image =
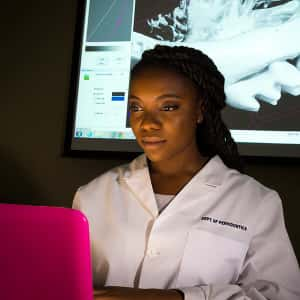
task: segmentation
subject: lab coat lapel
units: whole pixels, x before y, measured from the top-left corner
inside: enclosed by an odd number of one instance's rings
[[[194,206],[193,202],[194,202],[201,206],[201,201],[199,201],[199,197],[205,199],[207,194],[215,191],[217,187],[221,185],[224,179],[224,177],[228,169],[221,160],[219,156],[215,156],[199,171],[175,197],[162,213],[163,214],[172,214],[173,211],[179,211],[182,209],[186,209]],[[141,205],[154,219],[159,215],[157,204],[153,190],[146,158],[144,154],[135,159],[129,166],[129,169],[124,179],[131,190],[135,194]]]
[[[142,207],[154,218],[158,217],[158,209],[157,204],[153,190],[152,186],[148,167],[145,155],[142,155],[137,158],[130,164],[128,173],[126,177],[124,178],[127,184],[131,190],[136,196]]]
[[[216,191],[218,187],[222,184],[225,175],[228,169],[221,160],[219,156],[214,156],[210,160],[183,188],[175,197],[162,213],[165,215],[172,214],[179,211],[184,210],[191,211],[189,213],[198,212],[198,209],[194,209],[199,206],[199,210],[203,205],[203,201],[210,198],[206,197],[211,193]]]

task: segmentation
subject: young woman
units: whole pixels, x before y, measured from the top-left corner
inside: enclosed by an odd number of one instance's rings
[[[139,144],[145,153],[129,164],[118,167],[102,175],[78,190],[74,199],[73,207],[80,210],[87,216],[90,226],[95,299],[112,300],[140,299],[235,300],[282,299],[295,300],[300,298],[300,275],[297,261],[285,228],[281,203],[278,194],[242,173],[242,167],[236,145],[221,118],[221,110],[225,107],[224,79],[212,61],[200,51],[184,47],[157,46],[143,54],[142,60],[132,70],[129,101],[131,126]]]

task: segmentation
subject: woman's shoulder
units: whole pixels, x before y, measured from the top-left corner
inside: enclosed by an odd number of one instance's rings
[[[109,170],[98,176],[83,186],[79,187],[78,191],[82,193],[98,193],[99,190],[103,191],[103,189],[106,189],[112,186],[112,184],[118,184],[124,177],[128,177],[132,173],[146,166],[146,158],[144,154],[142,154],[130,162],[120,165]]]
[[[277,192],[273,189],[267,186],[260,182],[256,179],[248,174],[242,173],[234,169],[229,168],[225,165],[220,157],[217,156],[213,158],[214,161],[213,172],[218,179],[224,190],[229,190],[233,195],[240,196],[240,199],[249,199],[254,206],[259,206],[263,201],[267,201],[271,198],[276,202],[280,199]]]
[[[145,165],[146,160],[143,154],[137,157],[137,158],[130,162],[113,168],[105,172],[97,177],[86,184],[79,187],[76,192],[73,201],[72,207],[87,212],[94,209],[97,205],[100,205],[107,201],[99,201],[99,199],[104,199],[109,200],[114,193],[120,190],[120,183],[124,177],[126,177],[133,172]]]
[[[282,201],[277,192],[273,189],[268,187],[251,176],[240,172],[234,169],[229,168],[225,165],[220,157],[215,157],[212,162],[213,164],[210,176],[214,174],[218,179],[216,189],[215,198],[218,204],[218,209],[244,224],[250,229],[258,228],[256,226],[263,226],[264,224],[275,220],[277,215],[282,215],[283,210],[282,205]],[[260,220],[259,222],[258,220],[264,217],[264,221]]]

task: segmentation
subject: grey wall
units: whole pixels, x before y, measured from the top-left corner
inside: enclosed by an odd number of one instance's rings
[[[76,10],[76,1],[72,0],[60,1],[56,0],[48,2],[35,0],[31,1],[12,1],[0,10],[2,24],[0,28],[1,38],[0,56],[1,64],[0,152],[1,169],[0,202],[44,204],[70,207],[75,189],[110,168],[126,161],[121,159],[116,155],[111,155],[110,159],[84,159],[63,157],[62,154],[68,105],[68,96]],[[247,167],[248,173],[256,178],[264,184],[276,189],[282,196],[288,230],[299,260],[300,257],[300,235],[298,216],[300,209],[300,186],[299,182],[300,172],[300,164],[280,163],[275,161],[269,164],[265,164],[261,162],[250,162]]]

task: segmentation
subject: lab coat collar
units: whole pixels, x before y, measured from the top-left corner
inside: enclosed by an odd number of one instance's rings
[[[230,169],[224,164],[221,158],[217,155],[216,155],[210,159],[203,168],[200,169],[200,170],[195,176],[197,180],[198,181],[208,186],[214,187],[221,186],[225,179],[225,176]]]
[[[123,174],[120,174],[120,179],[125,181],[132,191],[137,197],[142,205],[154,219],[159,215],[157,204],[151,182],[148,163],[145,154],[142,154],[132,161],[128,166]],[[204,167],[196,174],[194,176],[178,195],[191,189],[191,185],[202,186],[202,192],[205,191],[210,192],[218,186],[221,185],[224,180],[226,172],[231,169],[226,167],[220,157],[216,155],[208,161]]]
[[[136,196],[140,203],[144,208],[151,216],[152,218],[156,218],[159,214],[154,192],[152,187],[150,175],[146,156],[143,154],[134,159],[128,166],[128,169],[122,174],[120,179],[125,181],[132,191]]]

